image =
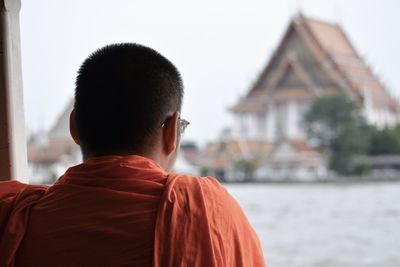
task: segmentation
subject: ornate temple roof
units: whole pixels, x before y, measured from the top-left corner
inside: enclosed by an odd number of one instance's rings
[[[373,107],[386,109],[400,115],[400,107],[397,101],[393,98],[357,52],[347,36],[339,25],[308,18],[299,13],[290,23],[280,43],[267,64],[245,97],[240,100],[231,110],[235,112],[251,112],[255,108],[248,104],[257,102],[257,110],[261,110],[263,99],[265,104],[270,100],[286,98],[312,98],[317,95],[341,92],[356,100],[363,101],[366,97],[371,102]]]

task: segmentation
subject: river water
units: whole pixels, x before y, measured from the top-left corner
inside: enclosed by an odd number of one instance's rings
[[[381,183],[315,184],[232,184],[224,185],[240,204],[258,234],[262,244],[266,261],[269,267],[362,267],[370,266],[378,267],[400,267],[400,183],[393,182]]]

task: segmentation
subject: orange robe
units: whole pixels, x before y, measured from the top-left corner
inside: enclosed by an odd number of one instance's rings
[[[166,173],[152,160],[138,156],[121,157],[117,156],[107,156],[88,160],[84,163],[71,168],[50,187],[40,186],[29,186],[15,182],[0,183],[0,267],[21,266],[145,266],[167,267],[178,266],[265,266],[259,240],[236,201],[228,193],[214,178],[208,177],[202,178]]]

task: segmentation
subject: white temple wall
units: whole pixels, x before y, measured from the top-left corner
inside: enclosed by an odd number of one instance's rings
[[[276,132],[275,130],[276,139],[281,139],[286,137],[287,135],[287,103],[279,102],[275,104],[275,111],[276,109],[275,116],[275,125]]]
[[[266,112],[262,112],[257,114],[257,140],[266,140],[266,130],[267,122],[266,120],[267,114]]]
[[[248,113],[243,113],[242,116],[242,130],[241,128],[242,139],[248,139],[250,134],[251,129],[250,127],[250,123]]]
[[[266,107],[266,111],[262,113],[258,112],[234,113],[234,122],[232,134],[233,137],[243,140],[263,140],[271,143],[275,142],[280,138],[286,137],[292,139],[303,139],[307,138],[304,122],[304,116],[310,107],[310,103],[293,99],[286,102],[276,103],[271,103]],[[390,122],[394,121],[395,118],[388,113],[384,115],[381,112],[380,114],[374,113],[365,114],[373,124],[376,124],[383,121],[382,116],[386,117],[385,121]],[[278,137],[278,127],[281,127],[282,131],[282,135]]]
[[[232,132],[232,137],[236,139],[236,138],[240,138],[240,115],[238,113],[234,113],[233,115],[233,119]]]
[[[274,104],[270,104],[268,107],[267,111],[266,120],[266,140],[269,142],[274,142],[276,138],[276,111],[275,106]]]
[[[236,138],[244,140],[251,140],[259,138],[261,134],[260,132],[262,128],[262,119],[258,113],[247,112],[245,113],[236,113],[234,116],[234,123],[235,123],[233,132],[233,136]]]
[[[248,139],[252,140],[256,139],[258,130],[257,127],[257,117],[256,113],[247,113],[246,120],[247,120],[248,128]]]
[[[306,137],[305,129],[303,125],[305,112],[308,110],[308,104],[295,100],[290,100],[283,103],[279,108],[280,115],[275,113],[275,117],[274,115],[275,120],[281,120],[280,122],[276,121],[273,126],[275,134],[279,123],[280,123],[282,128],[283,132],[281,137],[286,137],[290,139],[301,139]]]
[[[246,119],[244,113],[235,113],[234,118],[233,137],[236,138],[241,139],[245,139],[247,135],[248,128]]]
[[[297,101],[291,100],[287,102],[287,108],[288,112],[286,113],[288,114],[286,122],[287,122],[287,128],[286,126],[287,132],[287,137],[291,139],[295,139],[298,138],[298,124],[300,117],[298,113],[298,106],[296,102]]]
[[[306,114],[310,108],[310,103],[308,102],[298,101],[297,103],[298,109],[297,132],[297,138],[300,139],[306,139],[307,137],[305,125],[305,118],[304,118]]]
[[[366,119],[368,124],[370,124],[374,125],[379,128],[381,128],[393,126],[399,123],[399,121],[395,114],[393,114],[390,110],[386,109],[366,108],[364,107],[363,113]]]

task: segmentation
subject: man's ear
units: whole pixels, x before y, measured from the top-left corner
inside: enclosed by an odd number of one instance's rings
[[[80,145],[80,141],[77,134],[75,122],[75,114],[73,109],[70,114],[69,123],[69,125],[70,133],[74,141],[77,145]]]
[[[179,112],[175,112],[166,122],[163,128],[163,137],[162,135],[163,141],[163,149],[165,154],[169,155],[173,153],[176,149],[178,140],[177,141],[177,136],[179,116],[180,116]]]

